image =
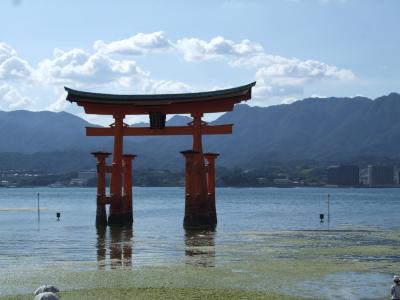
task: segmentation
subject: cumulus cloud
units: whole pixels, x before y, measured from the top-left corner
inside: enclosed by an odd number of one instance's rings
[[[297,85],[306,84],[319,79],[329,79],[329,78],[341,80],[349,80],[354,79],[354,75],[350,70],[344,69],[340,69],[335,66],[330,65],[314,60],[309,60],[303,61],[296,59],[288,59],[282,60],[274,62],[269,62],[269,64],[258,69],[256,73],[256,78],[269,78],[270,83],[281,84],[293,84]]]
[[[67,51],[56,48],[53,53],[53,57],[40,62],[35,73],[38,80],[46,87],[52,86],[56,95],[53,99],[57,99],[45,108],[52,111],[73,110],[65,99],[66,97],[63,86],[68,85],[77,88],[88,90],[94,88],[98,91],[116,93],[174,93],[185,92],[189,90],[189,86],[181,82],[166,80],[157,80],[150,78],[150,74],[139,68],[134,60],[130,59],[121,59],[121,56],[114,57],[112,53],[107,53],[104,51],[98,51],[93,53],[77,48]]]
[[[103,53],[99,52],[92,54],[80,49],[74,49],[65,52],[56,48],[53,59],[49,59],[45,60],[39,64],[38,75],[44,81],[55,83],[66,84],[73,83],[77,85],[95,86],[111,84],[116,81],[123,80],[127,78],[146,76],[146,74],[137,66],[135,61],[129,60],[116,60],[111,58]]]
[[[15,55],[17,54],[15,50],[5,43],[1,43],[0,41],[0,63],[4,62],[7,59],[13,56],[17,56]]]
[[[0,79],[4,80],[23,79],[29,79],[30,76],[32,72],[32,70],[27,62],[17,57],[12,57],[8,59],[7,59],[2,63],[0,65]]]
[[[147,93],[155,94],[168,93],[187,93],[192,91],[192,88],[188,85],[184,83],[180,82],[164,80],[148,80],[144,86],[144,91]]]
[[[66,110],[68,106],[72,105],[68,102],[66,100],[67,93],[64,91],[62,91],[55,102],[51,103],[46,109],[46,110],[53,111],[57,112]]]
[[[355,78],[355,76],[351,70],[338,68],[338,67],[314,60],[300,60],[296,58],[287,58],[280,56],[263,53],[247,58],[240,58],[231,62],[231,65],[235,67],[251,67],[258,68],[258,73],[262,73],[267,76],[280,77],[287,77],[300,78],[304,77],[311,78],[332,78],[342,80],[351,80]]]
[[[196,38],[184,38],[172,41],[165,36],[164,32],[160,31],[146,34],[140,33],[126,39],[106,43],[102,41],[95,42],[94,48],[98,53],[93,55],[117,55],[121,56],[128,55],[141,55],[151,52],[174,52],[182,55],[185,61],[191,62],[196,61],[224,60],[232,67],[254,69],[255,78],[258,82],[255,91],[255,95],[260,98],[273,97],[284,99],[302,96],[305,85],[324,80],[337,80],[348,81],[355,77],[351,70],[343,69],[315,60],[300,60],[296,58],[289,58],[267,53],[260,44],[246,39],[241,41],[233,41],[220,36],[216,36],[208,41]],[[142,76],[142,86],[144,91],[149,93],[176,92],[186,92],[192,89],[182,82],[158,81]],[[121,85],[127,87],[139,79],[132,80],[132,77],[123,77],[120,81]]]
[[[257,79],[257,84],[253,91],[254,99],[250,103],[263,106],[272,104],[289,102],[303,97],[305,86],[328,80],[343,81],[353,80],[355,76],[351,70],[343,68],[315,60],[305,60],[285,57],[268,53],[259,43],[245,39],[240,41],[233,41],[221,36],[217,36],[209,40],[204,40],[192,37],[171,40],[161,31],[149,33],[139,33],[128,38],[107,43],[103,41],[96,41],[90,51],[78,48],[68,50],[54,49],[53,56],[42,61],[33,69],[28,62],[19,57],[14,49],[5,43],[0,43],[0,108],[8,109],[21,107],[32,104],[30,100],[22,94],[23,88],[28,82],[35,86],[35,91],[42,89],[42,94],[50,94],[47,99],[53,99],[51,103],[47,102],[45,108],[56,111],[69,109],[63,89],[64,85],[86,90],[115,93],[181,93],[199,90],[181,81],[172,81],[167,78],[157,79],[149,72],[142,69],[133,58],[135,56],[159,53],[181,55],[186,62],[198,62],[218,60],[225,62],[229,72],[239,69],[252,72],[255,76],[248,80]]]
[[[31,81],[31,75],[33,70],[27,62],[18,56],[17,52],[12,47],[5,43],[0,43],[0,110],[11,110],[25,108],[29,107],[31,104],[31,99],[23,95],[21,91],[24,89],[25,85]]]
[[[12,48],[8,45],[4,43],[0,43],[0,80],[6,81],[10,81],[18,79],[29,79],[32,72],[32,69],[28,63],[24,60],[17,56],[17,52]]]
[[[290,99],[294,100],[297,97],[303,96],[304,86],[317,82],[327,80],[351,81],[356,77],[350,69],[342,69],[336,66],[327,64],[316,60],[302,60],[295,58],[288,58],[280,56],[268,54],[264,52],[247,58],[242,57],[230,62],[233,67],[239,67],[254,68],[256,72],[255,77],[257,84],[254,95],[259,98],[263,97],[273,102],[286,102]]]
[[[142,55],[151,52],[164,51],[168,50],[172,47],[172,43],[167,39],[162,31],[150,33],[147,34],[143,33],[139,33],[127,39],[116,41],[110,43],[106,43],[101,40],[96,41],[93,46],[95,50],[104,53],[110,54],[131,55]]]
[[[182,53],[185,60],[190,61],[198,61],[209,60],[219,58],[223,58],[235,56],[244,56],[254,54],[262,51],[263,50],[262,46],[257,43],[254,43],[248,40],[242,40],[241,42],[237,43],[220,36],[217,36],[209,41],[209,42],[195,38],[186,38],[178,40],[175,46],[178,52]]]
[[[263,51],[262,45],[246,40],[236,43],[233,41],[220,36],[215,37],[208,41],[195,38],[186,38],[180,39],[175,42],[168,39],[162,31],[150,33],[139,33],[129,38],[108,43],[101,40],[95,42],[93,48],[98,52],[109,54],[128,55],[134,56],[143,55],[150,52],[171,52],[176,51],[183,55],[184,59],[188,61],[200,61],[226,57],[249,55]]]
[[[180,39],[175,42],[168,39],[162,31],[150,33],[139,33],[129,38],[108,43],[101,40],[95,42],[93,48],[98,52],[109,54],[128,55],[134,56],[143,55],[150,52],[167,52],[176,51],[182,54],[185,60],[190,61],[199,61],[232,56],[241,56],[259,52],[263,50],[260,44],[246,40],[236,43],[221,36],[214,37],[209,41],[193,38],[186,38]]]
[[[30,98],[25,97],[15,88],[7,84],[1,84],[0,82],[0,109],[8,111],[9,110],[22,109],[26,109],[30,106],[31,102]]]

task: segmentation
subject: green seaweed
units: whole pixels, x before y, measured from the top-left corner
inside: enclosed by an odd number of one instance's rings
[[[99,288],[101,289],[81,290],[64,292],[60,294],[63,300],[77,300],[82,299],[87,300],[110,299],[128,300],[135,299],[152,299],[156,300],[173,299],[181,300],[192,299],[194,300],[199,299],[243,299],[284,300],[292,299],[296,300],[305,300],[306,298],[278,295],[278,294],[262,292],[247,291],[231,289],[205,289],[183,288],[140,288],[118,289],[109,289]],[[1,297],[0,299],[15,300],[19,300],[32,299],[32,296],[24,295],[20,296]]]
[[[183,299],[187,293],[194,293],[192,299],[246,299],[250,294],[252,299],[285,299],[284,295],[308,295],[299,283],[314,280],[324,285],[324,277],[330,274],[363,273],[373,274],[378,273],[392,274],[400,269],[400,260],[396,251],[400,245],[400,233],[396,231],[355,230],[351,231],[299,231],[277,232],[253,232],[231,233],[234,237],[224,244],[191,246],[181,249],[191,251],[193,256],[184,256],[167,261],[156,261],[154,266],[139,265],[99,271],[97,262],[74,262],[44,266],[28,272],[22,270],[0,277],[0,286],[9,288],[9,294],[15,294],[18,286],[22,284],[27,292],[44,283],[56,284],[63,292],[63,299],[80,299],[76,296],[83,291],[86,295],[84,299],[112,299],[107,296],[116,294],[118,299],[135,295],[135,299],[147,298],[158,299],[164,298]],[[0,297],[0,299],[25,299],[23,298]],[[296,286],[296,289],[288,290],[287,286]],[[96,298],[96,295],[104,295],[100,298]]]

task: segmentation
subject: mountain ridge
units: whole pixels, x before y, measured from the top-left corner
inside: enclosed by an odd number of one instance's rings
[[[273,162],[281,163],[307,160],[327,163],[334,162],[349,161],[358,157],[378,157],[394,159],[400,158],[400,93],[391,93],[388,95],[379,97],[374,100],[364,97],[352,97],[307,98],[292,103],[265,107],[249,106],[245,104],[236,105],[234,111],[226,113],[209,124],[234,123],[233,135],[226,135],[204,136],[204,151],[221,153],[216,163],[226,167],[243,166],[254,167]],[[49,156],[58,155],[66,160],[82,159],[85,163],[80,164],[86,168],[93,160],[88,153],[94,150],[103,150],[110,151],[112,147],[112,137],[86,137],[84,127],[93,125],[77,116],[64,112],[51,112],[47,111],[35,112],[20,110],[7,112],[0,111],[0,153],[18,153],[34,159],[45,159],[45,153],[54,153]],[[168,137],[142,137],[125,139],[125,151],[139,155],[135,162],[137,167],[174,169],[182,167],[183,160],[179,151],[191,149],[191,136],[186,136]],[[190,121],[189,117],[176,115],[167,121],[167,125],[172,126],[186,125]],[[4,163],[0,158],[0,165],[10,166],[10,162]],[[76,153],[68,156],[66,153]],[[146,126],[142,122],[139,126]],[[71,165],[77,166],[71,161]]]

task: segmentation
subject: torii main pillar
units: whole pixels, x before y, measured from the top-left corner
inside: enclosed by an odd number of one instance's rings
[[[202,135],[201,130],[203,114],[198,113],[196,114],[192,114],[193,120],[193,145],[192,150],[184,151],[180,152],[184,155],[186,161],[185,164],[185,212],[183,225],[186,229],[199,228],[215,229],[217,222],[215,201],[215,179],[214,162],[208,166],[205,165],[202,143]],[[208,193],[213,190],[214,192]]]
[[[218,154],[212,153],[203,154],[202,136],[206,134],[232,134],[232,124],[218,125],[210,125],[202,121],[203,113],[212,113],[232,111],[235,104],[251,99],[251,90],[255,82],[242,86],[224,90],[197,93],[153,95],[122,95],[102,94],[79,91],[65,88],[68,93],[67,100],[74,102],[83,107],[88,114],[112,115],[115,122],[108,127],[86,127],[86,136],[113,136],[114,142],[111,165],[106,165],[106,160],[110,153],[102,152],[92,152],[97,159],[98,173],[97,206],[96,225],[113,225],[132,224],[133,220],[132,197],[132,161],[136,155],[123,154],[123,136],[155,136],[178,135],[192,135],[193,139],[192,149],[181,152],[185,158],[185,213],[183,225],[187,229],[202,228],[214,229],[217,223],[217,218],[215,202],[215,160]],[[166,114],[190,114],[194,120],[186,126],[165,126]],[[130,127],[123,122],[126,115],[149,115],[150,121],[150,127]],[[106,196],[106,173],[111,173],[110,188],[110,194]],[[106,204],[110,204],[109,217],[106,216]]]

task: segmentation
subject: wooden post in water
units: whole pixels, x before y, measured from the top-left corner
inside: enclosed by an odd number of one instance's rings
[[[37,193],[37,207],[38,217],[38,221],[40,221],[40,193]]]
[[[327,205],[328,207],[328,223],[330,223],[330,194],[328,193]]]

